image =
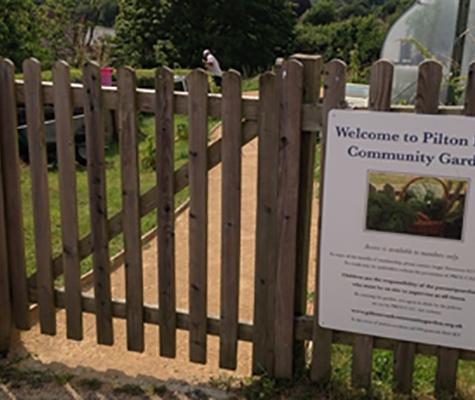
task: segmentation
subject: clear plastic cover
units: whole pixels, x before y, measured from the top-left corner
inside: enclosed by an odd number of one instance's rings
[[[447,81],[450,73],[450,68],[455,36],[459,0],[418,0],[407,12],[400,17],[390,30],[383,47],[382,57],[393,62],[395,66],[393,90],[393,102],[398,103],[408,102],[413,103],[416,91],[417,75],[417,67],[425,58],[435,58],[442,63],[444,75],[444,86],[441,92],[441,101],[445,102]],[[475,1],[472,1],[469,19],[468,30],[466,34],[465,49],[462,68],[462,74],[466,74],[470,62],[475,54],[475,40],[469,33],[475,30],[475,14]]]

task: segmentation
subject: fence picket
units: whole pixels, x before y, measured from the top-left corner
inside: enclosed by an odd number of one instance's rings
[[[373,64],[371,71],[369,99],[368,109],[375,111],[389,111],[391,104],[391,98],[393,75],[393,65],[387,61],[381,60]],[[373,339],[371,336],[355,334],[354,339],[352,363],[352,385],[356,388],[364,388],[368,389],[371,385],[373,344]]]
[[[426,61],[420,65],[418,76],[415,109],[417,113],[430,114],[436,114],[438,111],[440,86],[442,78],[442,68],[441,64],[435,61]],[[397,346],[394,357],[395,357],[394,371],[395,387],[396,392],[408,394],[412,391],[416,343],[400,342]]]
[[[30,328],[29,311],[29,305],[27,287],[23,221],[22,200],[20,182],[20,171],[17,129],[17,111],[15,83],[15,67],[10,60],[0,58],[0,99],[0,155],[3,171],[4,199],[8,256],[13,315],[13,319],[17,328],[26,330]]]
[[[260,105],[259,116],[257,205],[256,232],[255,283],[253,354],[253,373],[260,373],[264,372],[272,376],[274,369],[274,349],[275,293],[275,266],[277,262],[276,252],[267,249],[277,249],[277,193],[279,135],[278,116],[279,98],[276,92],[276,77],[274,73],[268,72],[261,75],[259,81],[259,93]]]
[[[140,182],[138,152],[138,122],[136,90],[136,79],[135,72],[129,68],[120,68],[118,74],[119,118],[119,138],[121,162],[122,194],[123,209],[128,210],[123,215],[126,285],[127,313],[127,348],[132,351],[144,352],[143,294],[143,274],[140,219]]]
[[[158,232],[158,253],[160,324],[160,355],[172,358],[176,357],[176,293],[175,270],[175,243],[174,186],[174,118],[173,92],[174,80],[172,71],[167,68],[158,68],[156,75],[156,152],[158,199],[157,218]]]
[[[236,369],[237,362],[239,304],[240,258],[241,204],[241,123],[242,116],[241,103],[241,78],[239,72],[231,70],[223,75],[222,126],[222,209],[221,264],[221,316],[220,339],[220,368]]]
[[[277,249],[276,294],[275,317],[275,346],[280,350],[275,353],[275,376],[279,378],[291,378],[293,373],[294,320],[296,258],[297,257],[296,238],[297,231],[300,152],[301,122],[300,116],[302,107],[303,89],[303,66],[298,60],[290,60],[283,64],[282,73],[282,94],[280,122],[280,131],[278,197],[278,217],[279,241]]]
[[[46,145],[44,121],[40,63],[34,59],[28,59],[23,64],[23,69],[25,81],[25,97],[27,121],[28,143],[32,191],[36,258],[38,296],[41,333],[52,335],[56,334],[56,318],[54,300],[54,280],[52,270],[52,258],[49,202]]]
[[[314,183],[314,175],[317,131],[302,131],[301,137],[300,158],[299,196],[297,234],[296,240],[297,246],[296,284],[295,299],[295,316],[303,316],[307,314],[308,294],[308,276],[310,241],[310,231],[312,216],[312,206]],[[304,103],[316,105],[320,97],[320,90],[322,67],[322,58],[319,56],[313,56],[297,54],[291,57],[296,59],[302,63],[304,68],[303,99]],[[294,368],[301,370],[305,367],[305,353],[304,342],[296,342],[294,346]]]
[[[191,362],[206,363],[207,338],[206,334],[207,330],[207,252],[208,232],[207,228],[208,220],[208,181],[207,158],[207,100],[208,82],[206,73],[199,69],[192,72],[187,78],[189,90],[189,183],[190,200],[189,223],[189,281],[190,337],[190,358]]]
[[[83,331],[81,301],[80,268],[78,253],[78,245],[79,235],[78,226],[77,193],[75,156],[75,135],[73,121],[73,105],[71,89],[69,65],[60,61],[55,64],[53,71],[55,114],[60,194],[61,224],[63,252],[63,267],[65,278],[66,315],[67,337],[71,339],[82,340],[83,336]]]
[[[111,301],[110,265],[108,242],[107,219],[106,183],[105,164],[105,145],[103,107],[99,65],[88,61],[83,70],[85,125],[86,129],[87,163],[92,241],[93,247],[94,288],[96,305],[96,320],[97,340],[99,344],[113,345],[113,331]]]
[[[3,169],[0,162],[0,317],[0,357],[7,353],[10,347],[12,330],[12,308],[10,290],[10,283],[8,263],[7,249],[6,223],[4,201],[4,184]],[[0,119],[4,116],[0,115]]]
[[[325,90],[323,102],[322,121],[321,150],[321,161],[319,193],[319,206],[320,210],[318,220],[318,237],[320,237],[321,227],[321,217],[324,183],[325,147],[325,143],[328,114],[330,110],[338,108],[345,108],[346,64],[339,60],[333,60],[327,64],[324,70],[324,84]],[[324,382],[329,380],[331,376],[331,350],[333,335],[332,331],[327,329],[321,328],[318,322],[319,293],[318,288],[320,269],[319,261],[320,245],[317,246],[317,262],[316,285],[314,312],[313,347],[311,377],[313,381],[320,382]]]

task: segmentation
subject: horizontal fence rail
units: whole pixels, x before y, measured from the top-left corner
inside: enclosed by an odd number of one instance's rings
[[[320,56],[296,55],[260,76],[259,98],[242,94],[240,74],[233,70],[224,74],[222,94],[208,94],[208,78],[204,70],[195,70],[187,77],[190,93],[173,92],[173,72],[165,67],[156,71],[155,90],[137,88],[134,69],[120,68],[117,88],[101,86],[99,65],[88,62],[84,68],[84,85],[70,83],[69,68],[63,61],[55,64],[52,83],[40,81],[41,64],[32,59],[24,62],[25,81],[14,81],[12,63],[0,58],[0,88],[5,95],[0,100],[0,256],[0,309],[5,317],[0,320],[0,353],[8,350],[12,322],[20,329],[29,329],[28,303],[39,304],[41,333],[56,334],[56,309],[66,309],[68,339],[83,339],[83,313],[96,315],[97,343],[114,345],[113,318],[126,320],[128,350],[141,352],[145,350],[144,323],[160,327],[159,355],[174,358],[177,354],[177,330],[188,330],[190,362],[207,363],[207,335],[220,337],[219,367],[234,370],[238,364],[238,341],[253,342],[253,372],[289,379],[306,362],[303,342],[312,342],[310,376],[319,383],[331,380],[333,344],[352,345],[352,386],[370,390],[374,349],[394,351],[394,390],[406,394],[412,391],[415,355],[437,356],[436,392],[455,392],[458,360],[475,360],[475,352],[323,329],[318,325],[318,279],[321,267],[310,259],[310,228],[312,221],[320,227],[320,215],[312,215],[317,141],[321,148],[321,178],[323,172],[328,111],[348,107],[345,99],[346,65],[337,59],[324,65]],[[475,116],[475,74],[469,74],[464,107],[448,107],[437,104],[442,74],[441,64],[430,60],[420,65],[415,106],[391,106],[393,67],[388,61],[378,61],[371,69],[368,109],[375,111]],[[239,317],[242,163],[241,147],[258,138],[254,322],[244,322]],[[222,163],[222,191],[220,316],[208,315],[208,197],[208,171]],[[35,225],[36,273],[26,279],[23,224],[15,105],[26,105]],[[53,258],[49,214],[49,202],[43,106],[54,105],[57,122],[57,148],[59,164],[62,254]],[[174,195],[188,187],[190,191],[189,222],[189,310],[177,310],[175,241]],[[85,110],[91,233],[79,238],[72,113],[77,106]],[[109,217],[107,211],[105,161],[105,113],[115,109],[118,119],[123,210]],[[154,267],[158,272],[157,304],[144,304],[140,218],[156,211],[158,261]],[[138,150],[139,113],[155,114],[156,185],[141,195]],[[109,242],[123,233],[127,298],[112,298]],[[189,123],[189,162],[174,170],[174,115],[187,115]],[[94,296],[80,292],[80,261],[93,255]],[[208,143],[208,117],[222,119],[222,137]],[[311,316],[307,311],[307,286],[309,271],[317,271],[312,285],[316,293]],[[64,288],[54,287],[54,279],[64,274]],[[319,186],[319,201],[325,188],[323,178]],[[325,90],[319,93],[322,77]]]

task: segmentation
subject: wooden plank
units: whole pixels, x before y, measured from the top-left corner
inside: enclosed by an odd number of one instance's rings
[[[173,89],[174,85],[173,72],[167,68],[158,68],[156,75],[156,91],[157,95],[156,106],[156,154],[158,198],[157,217],[158,235],[158,259],[160,322],[160,356],[176,358],[176,300],[175,255],[175,231],[174,196],[175,191],[174,182],[174,122]]]
[[[221,260],[221,304],[220,357],[219,368],[236,369],[237,365],[238,330],[239,310],[241,222],[241,126],[242,120],[241,97],[241,78],[238,72],[232,70],[224,74],[222,90],[223,95],[222,108],[222,183]]]
[[[326,129],[327,125],[328,114],[330,110],[345,107],[346,65],[342,61],[334,60],[326,65],[324,72],[324,85],[325,89],[323,103],[323,123],[321,139],[321,163],[319,193],[319,204],[320,210],[318,220],[318,236],[319,240],[317,248],[317,268],[315,290],[314,318],[312,363],[311,376],[312,380],[321,383],[328,381],[331,376],[331,355],[332,331],[327,329],[321,328],[318,322],[319,293],[318,288],[320,269],[319,259],[320,249],[321,218],[323,202],[322,202],[324,189],[325,147],[326,137],[327,133]]]
[[[275,352],[275,377],[280,378],[291,378],[293,374],[294,311],[295,305],[295,281],[297,250],[296,245],[298,213],[299,167],[301,128],[301,113],[303,93],[303,66],[298,60],[288,60],[282,68],[282,95],[280,119],[280,130],[278,198],[278,211],[279,239],[277,251],[275,330],[275,348],[279,350]],[[274,250],[268,248],[268,252]]]
[[[127,348],[131,351],[144,352],[143,296],[143,274],[140,219],[140,181],[138,151],[138,121],[136,91],[136,79],[135,72],[129,68],[120,68],[118,74],[119,112],[119,139],[121,162],[122,195],[123,217],[123,223],[125,258],[126,297],[127,305]]]
[[[107,220],[106,180],[104,125],[102,97],[100,79],[100,69],[97,64],[90,62],[85,65],[83,70],[84,90],[84,104],[87,153],[87,166],[89,190],[89,198],[93,252],[94,288],[96,307],[96,319],[97,339],[99,344],[113,345],[113,331],[111,303],[110,263],[108,243]]]
[[[12,297],[13,319],[17,328],[25,330],[30,328],[28,293],[27,287],[22,202],[20,182],[20,167],[18,153],[17,118],[15,85],[14,80],[15,68],[12,61],[0,58],[0,98],[0,112],[2,116],[0,126],[0,156],[2,164],[4,177],[4,199],[5,203],[8,259]]]
[[[278,162],[279,144],[279,127],[278,122],[279,98],[276,92],[276,75],[272,72],[266,72],[259,77],[259,96],[261,104],[259,120],[257,198],[256,232],[255,281],[253,358],[253,373],[265,373],[272,377],[274,373],[274,343],[275,335],[274,331],[275,303],[275,277],[277,258],[277,252],[268,250],[277,248],[277,229]]]
[[[55,97],[56,136],[57,146],[60,196],[61,224],[63,252],[62,256],[65,281],[67,338],[81,341],[83,337],[83,331],[81,301],[80,266],[78,254],[78,241],[79,237],[78,224],[77,195],[75,152],[75,135],[73,121],[73,113],[72,96],[70,88],[70,77],[69,66],[64,62],[59,61],[54,65],[53,74]]]
[[[441,64],[435,61],[426,61],[420,65],[418,76],[416,98],[415,109],[416,113],[431,114],[437,114],[439,102],[440,86],[442,78],[442,68]],[[397,346],[395,353],[394,376],[396,393],[408,394],[412,391],[415,354],[416,345],[414,343],[400,342]]]
[[[388,111],[391,106],[391,101],[393,74],[394,67],[389,61],[381,60],[373,64],[371,70],[369,100],[369,109],[375,111]],[[356,388],[362,388],[369,389],[371,385],[373,345],[374,345],[372,336],[356,334],[354,338],[352,364],[352,386]]]
[[[7,249],[6,223],[4,201],[4,184],[3,169],[0,162],[0,357],[6,355],[10,348],[12,331],[13,331],[12,318],[12,307],[10,289],[10,283],[8,262]],[[0,114],[0,123],[3,119],[3,114]]]
[[[42,333],[52,335],[56,334],[56,318],[54,302],[54,280],[52,270],[52,259],[48,183],[46,146],[41,81],[41,65],[36,59],[28,59],[23,64],[23,70],[25,78],[26,108],[29,156],[31,178],[36,258],[37,276],[37,286],[39,290],[40,325]]]
[[[297,254],[295,302],[295,315],[302,316],[307,314],[308,294],[308,278],[310,243],[310,231],[312,216],[312,207],[314,183],[314,174],[317,131],[307,130],[302,126],[301,140],[299,181],[297,238]],[[304,68],[303,99],[304,103],[315,105],[319,102],[322,67],[323,59],[319,56],[297,54],[291,57],[301,62]],[[294,347],[294,369],[302,371],[306,366],[304,341],[296,341]]]
[[[190,318],[191,322],[189,343],[190,361],[200,363],[206,363],[207,339],[206,335],[207,299],[207,243],[208,205],[207,142],[207,97],[208,83],[206,74],[202,69],[192,71],[187,78],[189,90],[189,182],[190,201],[189,224],[189,298]]]

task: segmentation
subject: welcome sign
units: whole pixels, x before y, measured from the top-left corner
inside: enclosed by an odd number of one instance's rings
[[[327,135],[320,247],[319,322],[322,327],[402,340],[475,350],[475,239],[475,209],[470,203],[475,197],[475,119],[468,117],[334,110],[330,112]]]

